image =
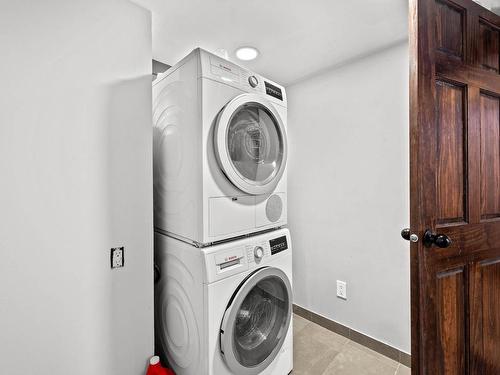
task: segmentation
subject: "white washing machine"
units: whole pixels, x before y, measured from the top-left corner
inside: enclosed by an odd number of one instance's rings
[[[156,350],[178,375],[287,375],[293,368],[292,325],[292,254],[290,236],[287,228],[205,248],[198,248],[159,233],[155,233],[155,254],[160,276],[155,285],[156,314],[155,318]]]
[[[286,186],[287,139],[286,135],[287,107],[286,95],[283,87],[259,75],[201,49],[197,49],[156,79],[153,84],[154,166],[154,191],[155,225],[156,229],[199,246],[268,229],[281,227],[287,223]]]

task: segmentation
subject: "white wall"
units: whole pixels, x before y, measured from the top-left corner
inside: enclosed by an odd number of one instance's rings
[[[0,374],[100,375],[142,375],[148,358],[153,351],[152,215],[151,128],[151,14],[126,0],[61,0],[35,1],[21,0],[0,2],[0,361]],[[125,246],[125,269],[110,270],[110,247]]]
[[[295,303],[404,351],[410,352],[409,291],[409,246],[400,238],[399,231],[409,223],[408,146],[408,43],[401,43],[393,47],[288,87],[290,156],[289,163],[289,220],[294,249],[294,273]],[[336,280],[346,280],[348,297],[347,302],[336,297]]]
[[[497,13],[498,14],[500,6],[500,0],[474,0],[475,2],[484,7]]]

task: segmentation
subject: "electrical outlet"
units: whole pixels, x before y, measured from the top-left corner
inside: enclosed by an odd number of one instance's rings
[[[119,268],[124,267],[124,247],[118,247],[114,248],[111,248],[111,268]]]
[[[346,282],[338,280],[337,281],[337,297],[347,300],[347,287]]]

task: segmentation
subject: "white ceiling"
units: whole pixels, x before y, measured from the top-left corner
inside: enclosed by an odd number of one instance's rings
[[[171,66],[197,46],[215,52],[222,49],[227,51],[230,59],[282,84],[287,85],[360,56],[366,55],[407,39],[408,0],[133,0],[153,12],[153,57]],[[246,45],[255,46],[262,54],[253,62],[239,62],[234,55],[235,48]],[[498,11],[500,0],[475,0],[484,6]]]
[[[139,4],[151,10],[153,15],[153,55],[155,59],[171,65],[198,46],[213,52],[224,48],[229,54],[229,59],[237,61],[233,54],[237,47],[245,45],[255,46],[262,54],[253,62],[237,62],[281,84],[287,85],[358,56],[364,55],[406,39],[407,35],[408,0],[199,0],[134,0]]]

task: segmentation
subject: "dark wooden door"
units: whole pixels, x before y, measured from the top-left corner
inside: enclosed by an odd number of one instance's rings
[[[419,239],[411,244],[412,347],[412,374],[438,375],[443,374],[458,375],[463,374],[500,375],[500,62],[500,17],[469,0],[410,0],[410,36],[411,62],[410,93],[410,140],[411,232],[418,235]],[[428,243],[423,239],[426,229],[432,234],[443,234],[451,240],[450,247],[437,247],[447,245],[445,237],[428,236]]]

